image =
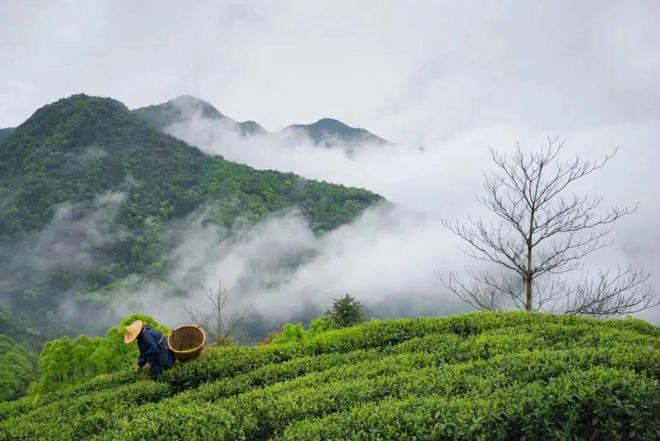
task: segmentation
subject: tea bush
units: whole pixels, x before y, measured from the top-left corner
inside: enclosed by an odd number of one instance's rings
[[[503,440],[516,439],[600,439],[607,440],[630,439],[656,439],[659,432],[658,409],[660,402],[657,382],[645,377],[640,377],[629,371],[594,368],[581,372],[572,372],[558,376],[553,382],[520,383],[499,389],[485,396],[465,395],[458,397],[447,397],[436,394],[429,397],[410,397],[403,399],[391,399],[356,407],[350,411],[312,420],[304,420],[288,427],[279,439],[300,441],[328,439],[355,440],[379,439],[396,440],[430,440],[473,439]]]
[[[128,439],[187,440],[345,440],[540,439],[645,440],[660,439],[660,331],[640,320],[607,320],[518,312],[514,313],[476,313],[444,318],[373,321],[354,327],[308,335],[298,342],[252,347],[210,348],[197,361],[178,363],[157,382],[127,371],[103,375],[88,381],[12,402],[0,404],[0,440],[67,439],[121,440]]]

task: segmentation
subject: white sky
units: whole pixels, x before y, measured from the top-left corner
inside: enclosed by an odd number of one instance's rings
[[[305,123],[328,115],[370,130],[395,142],[428,145],[463,130],[497,124],[525,124],[553,131],[580,130],[644,120],[657,120],[660,115],[660,2],[651,1],[533,1],[413,1],[263,1],[259,2],[75,1],[35,1],[5,0],[0,7],[0,127],[16,126],[43,104],[78,92],[114,97],[132,108],[162,102],[185,93],[208,100],[233,119],[254,119],[272,131],[294,122]]]

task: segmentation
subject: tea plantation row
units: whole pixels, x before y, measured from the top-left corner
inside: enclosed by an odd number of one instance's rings
[[[370,322],[357,327],[327,332],[298,344],[208,350],[199,360],[178,364],[157,382],[129,372],[101,376],[82,384],[0,405],[0,440],[69,439],[256,440],[377,440],[508,439],[660,439],[660,329],[638,320],[604,320],[526,313],[476,313],[454,317]]]

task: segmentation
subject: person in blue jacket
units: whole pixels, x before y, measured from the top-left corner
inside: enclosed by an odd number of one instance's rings
[[[137,320],[127,327],[124,337],[124,343],[129,344],[136,340],[138,345],[139,353],[136,370],[146,367],[150,369],[150,375],[152,379],[157,379],[163,371],[172,367],[175,361],[174,353],[170,349],[167,342],[167,338],[160,332],[148,326],[143,326],[142,320]]]

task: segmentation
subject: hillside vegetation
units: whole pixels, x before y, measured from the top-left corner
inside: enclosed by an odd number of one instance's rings
[[[203,222],[229,231],[254,224],[270,215],[297,208],[315,233],[321,234],[353,220],[366,208],[384,199],[366,190],[309,180],[291,173],[259,170],[207,154],[165,133],[128,110],[123,104],[113,99],[76,95],[43,107],[17,128],[0,145],[0,258],[3,262],[0,272],[0,285],[5,307],[26,317],[38,331],[53,330],[61,335],[63,320],[57,320],[64,297],[82,302],[113,294],[112,288],[127,280],[161,280],[168,275],[167,257],[174,246],[173,233],[195,215],[203,216]],[[98,304],[86,305],[91,314],[78,313],[75,322],[81,328],[64,330],[73,335],[93,329],[96,324],[107,325]],[[81,317],[91,318],[81,324]]]
[[[282,208],[299,205],[316,230],[327,231],[351,219],[365,207],[382,198],[365,190],[354,189],[307,180],[293,174],[258,170],[225,160],[219,156],[210,156],[166,134],[139,118],[119,102],[111,99],[76,95],[43,107],[13,132],[0,148],[0,182],[2,186],[3,208],[0,212],[0,234],[43,227],[53,216],[57,203],[85,201],[106,191],[127,191],[128,198],[119,215],[121,222],[136,228],[141,226],[146,218],[152,217],[161,221],[185,215],[206,202],[218,201],[228,213],[224,220],[228,226],[239,215],[255,218]]]
[[[156,383],[130,371],[96,377],[90,381],[0,405],[0,439],[33,440],[37,439],[292,440],[586,439],[595,440],[656,439],[660,433],[660,330],[640,320],[605,320],[527,313],[475,313],[444,318],[374,321],[355,327],[321,333],[300,343],[246,348],[220,348],[206,351],[198,361],[177,364]]]
[[[161,131],[156,123],[138,111],[132,112],[115,99],[75,95],[42,107],[16,129],[0,129],[0,291],[2,298],[0,323],[0,401],[20,397],[37,374],[36,358],[44,341],[55,336],[99,333],[117,318],[108,306],[122,293],[132,294],[148,283],[164,285],[171,268],[170,254],[177,244],[177,233],[191,225],[212,226],[229,235],[279,213],[297,209],[315,233],[319,235],[353,220],[368,207],[382,201],[382,197],[365,190],[311,180],[289,173],[256,169],[207,154]],[[168,286],[162,294],[171,297],[185,291],[186,287]],[[207,103],[204,109],[219,118],[223,116]],[[162,116],[171,116],[172,108],[166,107]]]
[[[0,143],[2,143],[5,139],[9,137],[9,136],[14,130],[14,128],[2,128],[4,129],[0,129]]]

